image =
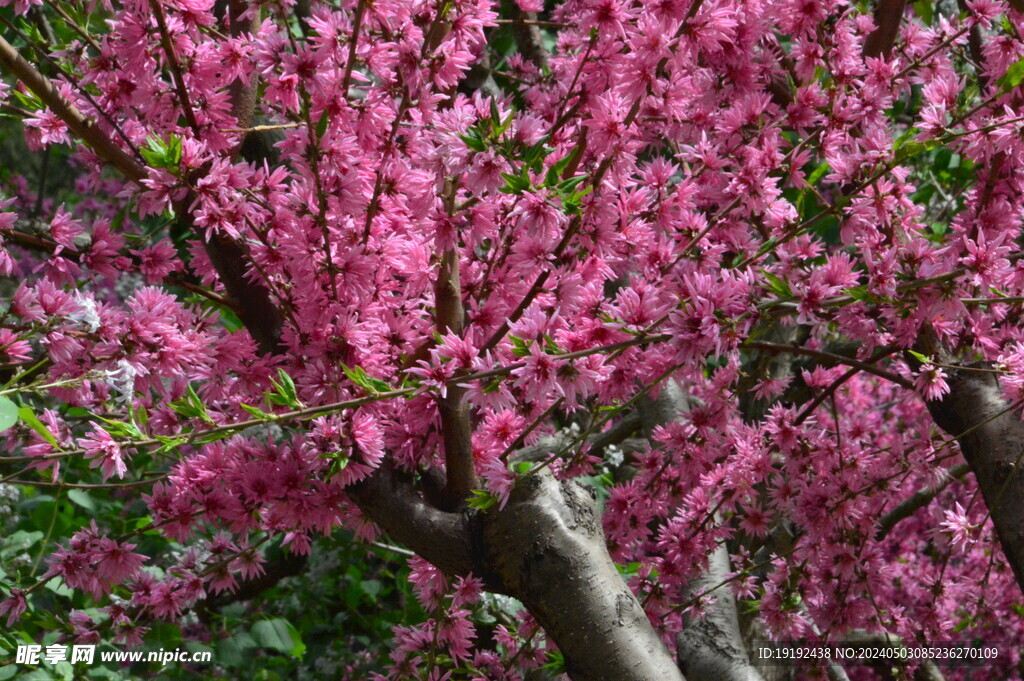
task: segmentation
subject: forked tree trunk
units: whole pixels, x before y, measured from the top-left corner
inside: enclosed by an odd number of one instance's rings
[[[579,483],[558,480],[546,472],[522,481],[514,490],[506,508],[486,515],[483,522],[486,561],[510,594],[522,601],[563,653],[568,674],[575,681],[680,681],[684,678],[652,626],[639,602],[621,577],[608,552],[593,494]]]
[[[577,482],[559,481],[546,470],[517,484],[505,508],[479,512],[448,513],[430,506],[403,476],[385,467],[355,488],[353,495],[363,510],[393,537],[449,574],[473,574],[483,579],[488,589],[513,596],[524,604],[564,655],[567,672],[574,681],[683,681],[683,675],[648,620],[645,612],[618,572],[608,552],[593,495]]]

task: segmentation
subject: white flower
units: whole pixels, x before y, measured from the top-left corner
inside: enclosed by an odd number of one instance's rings
[[[100,329],[102,324],[94,297],[75,292],[75,297],[79,307],[78,312],[69,316],[72,320],[85,326],[88,332],[93,333]]]
[[[135,380],[139,373],[138,369],[126,359],[121,359],[118,363],[116,370],[108,370],[101,375],[100,379],[111,386],[118,394],[117,400],[123,402],[127,402],[133,399]]]

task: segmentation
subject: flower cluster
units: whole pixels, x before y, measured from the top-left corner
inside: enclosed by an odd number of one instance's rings
[[[460,399],[471,425],[472,476],[503,509],[518,478],[511,453],[559,434],[544,463],[562,477],[592,476],[609,487],[603,522],[614,558],[638,565],[632,584],[670,645],[693,606],[689,586],[718,545],[730,548],[736,595],[753,602],[767,631],[781,639],[877,628],[908,638],[999,633],[1002,640],[1024,641],[1019,594],[970,477],[957,472],[957,446],[938,432],[928,411],[951,392],[950,355],[1000,377],[1002,394],[1019,410],[1024,391],[1024,263],[1017,252],[1024,209],[1021,62],[1024,14],[998,0],[975,0],[953,14],[917,2],[895,26],[840,0],[611,0],[517,1],[513,20],[491,0],[343,0],[339,3],[154,1],[104,3],[98,31],[64,30],[48,95],[0,87],[0,101],[23,115],[28,145],[67,157],[78,175],[63,204],[11,176],[0,200],[0,269],[6,306],[0,318],[0,394],[19,418],[0,444],[16,484],[59,484],[72,478],[137,489],[155,532],[182,551],[158,551],[159,573],[112,526],[81,529],[50,556],[47,574],[101,602],[115,589],[128,599],[108,619],[133,642],[153,620],[179,618],[198,601],[260,574],[266,541],[304,555],[313,536],[344,527],[366,538],[377,532],[349,494],[385,465],[416,481],[445,464],[445,407]],[[487,648],[471,619],[481,585],[471,577],[454,582],[419,562],[412,581],[430,621],[397,631],[391,676],[434,678],[461,667],[510,680],[543,660],[532,634],[496,627]],[[628,436],[651,436],[610,476],[593,476],[609,448],[593,444],[634,422]],[[655,425],[635,415],[667,388],[687,395],[682,414]],[[12,581],[0,609],[11,623],[25,612],[33,584]],[[921,489],[936,490],[931,501],[896,519],[888,515]],[[14,15],[47,11],[40,2],[15,0]],[[92,636],[99,628],[80,617],[67,628]],[[69,110],[91,122],[71,125]]]

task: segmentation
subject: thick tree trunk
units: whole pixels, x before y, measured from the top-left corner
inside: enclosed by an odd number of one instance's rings
[[[576,482],[558,481],[546,470],[520,482],[513,490],[506,507],[481,513],[466,510],[455,514],[432,508],[402,475],[384,467],[353,490],[353,498],[373,520],[395,538],[449,574],[473,574],[483,579],[488,590],[508,594],[523,602],[564,655],[567,671],[573,681],[683,681],[683,676],[647,618],[641,606],[620,575],[607,550],[594,497],[586,488]]]
[[[762,675],[750,662],[740,629],[735,599],[729,588],[722,588],[715,592],[716,601],[707,607],[704,618],[696,618],[678,635],[678,649],[681,667],[690,681],[763,681]],[[722,545],[711,554],[707,571],[700,578],[690,585],[690,592],[699,593],[726,581],[731,571],[728,550]]]
[[[967,462],[975,476],[988,508],[1002,547],[1019,585],[1024,589],[1024,477],[1020,473],[1024,447],[1024,427],[1019,408],[1011,409],[1002,396],[996,376],[989,372],[963,370],[952,373],[948,380],[950,391],[943,400],[928,402],[928,407],[937,424],[950,435],[957,438]]]
[[[644,610],[618,572],[607,550],[593,494],[579,483],[557,480],[546,472],[522,481],[514,490],[505,509],[484,516],[485,553],[488,563],[509,593],[523,602],[564,654],[568,675],[575,681],[680,681],[684,678],[648,620]]]

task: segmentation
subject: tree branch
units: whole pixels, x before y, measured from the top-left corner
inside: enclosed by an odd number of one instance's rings
[[[251,126],[255,109],[257,90],[256,76],[253,76],[251,82],[239,77],[229,85],[229,93],[231,105],[231,112],[237,121],[238,128],[245,129]],[[258,7],[254,9],[248,19],[243,19],[248,8],[248,0],[228,0],[228,21],[230,34],[234,37],[247,33],[253,34],[258,31],[260,24],[260,14]],[[243,145],[246,138],[254,133],[249,132],[242,137],[239,146]],[[240,149],[236,149],[235,154],[240,153]]]
[[[882,541],[899,522],[911,516],[918,510],[926,506],[943,490],[956,481],[963,478],[970,469],[967,464],[960,464],[947,471],[948,477],[939,483],[920,490],[902,502],[885,515],[880,521],[875,536],[875,541]]]
[[[519,52],[541,69],[547,66],[548,58],[548,53],[544,43],[536,13],[529,13],[523,12],[514,0],[507,0],[504,8],[510,18],[511,27]]]
[[[362,511],[394,539],[410,549],[449,575],[465,575],[471,572],[486,578],[486,572],[475,556],[473,537],[473,515],[469,513],[449,513],[435,508],[426,502],[415,488],[411,479],[385,463],[368,478],[348,488],[348,493]],[[502,592],[502,584],[488,580],[488,589]]]
[[[1002,547],[1019,585],[1024,589],[1024,476],[1020,475],[1021,460],[1024,455],[1024,424],[1017,409],[1011,409],[1002,396],[997,377],[992,373],[960,370],[950,372],[946,379],[951,391],[941,400],[928,401],[927,406],[938,426],[957,439],[966,460],[975,476],[986,503]]]
[[[458,384],[447,387],[446,393],[439,401],[439,406],[446,467],[446,485],[443,493],[444,505],[447,510],[455,510],[478,485],[475,470],[472,448],[472,429],[468,403],[464,400],[465,389]],[[456,242],[443,253],[435,289],[435,323],[439,333],[452,333],[461,337],[464,324],[464,313],[459,268],[457,237]],[[445,189],[446,201],[450,204],[448,197],[454,197],[454,186],[449,180]]]
[[[71,103],[63,97],[49,80],[32,65],[23,58],[13,46],[0,35],[0,65],[18,79],[63,121],[74,135],[85,142],[98,156],[115,167],[130,180],[137,183],[147,176],[146,168],[88,119]]]
[[[246,278],[246,263],[250,260],[247,251],[240,242],[216,233],[203,241],[216,270],[230,297],[239,304],[239,317],[264,353],[271,352],[278,348],[282,317],[267,288]],[[24,58],[0,35],[0,64],[19,79],[57,115],[67,124],[71,131],[99,156],[112,165],[134,183],[139,184],[148,174],[147,169],[84,116],[75,106],[61,95],[49,80]]]
[[[791,344],[780,344],[757,341],[749,341],[743,344],[743,348],[755,349],[776,352],[783,352],[814,357],[838,364],[846,365],[885,379],[910,390],[915,390],[912,382],[898,375],[880,368],[870,363],[822,350],[816,350],[802,346]]]
[[[900,25],[906,6],[906,0],[878,0],[875,8],[874,17],[876,28],[866,39],[863,48],[864,57],[878,57],[883,55],[888,57],[898,35]]]
[[[735,600],[731,592],[727,589],[717,594],[716,601],[705,609],[705,615],[690,622],[676,638],[681,669],[690,681],[763,681],[762,675],[750,662],[741,632]],[[688,586],[692,593],[699,593],[727,580],[731,569],[728,551],[723,544],[710,554],[708,571]]]

